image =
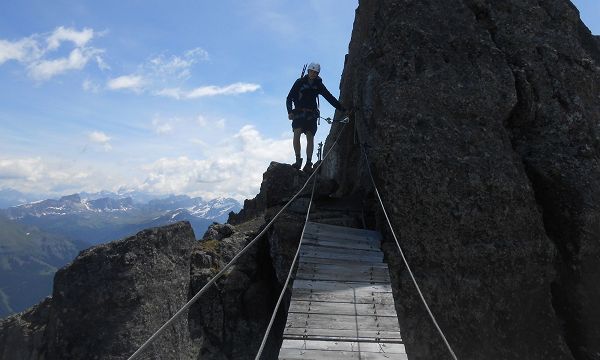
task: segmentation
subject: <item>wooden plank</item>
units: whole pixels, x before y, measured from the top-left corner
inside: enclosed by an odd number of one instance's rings
[[[377,238],[370,236],[360,235],[356,235],[345,233],[338,233],[318,231],[305,231],[304,238],[318,239],[332,241],[341,241],[360,242],[375,246],[376,247],[380,247],[381,241]]]
[[[312,239],[328,241],[351,242],[356,242],[374,246],[380,248],[382,242],[377,238],[369,236],[354,235],[345,233],[319,232],[305,232],[304,237]]]
[[[364,242],[372,244],[377,245],[381,243],[381,237],[377,234],[358,234],[345,231],[332,231],[319,229],[315,229],[307,228],[304,234],[312,238],[319,238],[331,240],[349,241],[353,241]]]
[[[289,349],[281,349],[279,354],[278,359],[283,360],[290,360],[307,359],[318,360],[322,359],[333,360],[358,360],[362,358],[358,352],[338,351],[307,350]]]
[[[307,280],[330,281],[336,281],[343,282],[356,281],[356,279],[362,279],[366,282],[373,284],[387,284],[390,282],[388,277],[381,275],[365,275],[346,273],[337,274],[335,273],[325,273],[306,271],[298,271],[296,275],[295,279]]]
[[[312,264],[300,263],[296,272],[311,273],[316,273],[326,275],[326,274],[337,275],[346,275],[353,276],[357,279],[368,279],[372,277],[381,277],[389,280],[390,279],[388,270],[386,268],[367,266],[341,266],[337,264],[333,265],[323,264]]]
[[[285,360],[297,360],[306,359],[319,360],[323,359],[330,360],[353,360],[357,359],[364,360],[408,360],[407,354],[387,354],[383,353],[359,352],[335,351],[313,350],[285,349],[281,349],[278,359]]]
[[[357,351],[377,353],[400,354],[406,354],[405,346],[402,344],[391,343],[365,342],[337,341],[309,340],[301,340],[287,339],[282,342],[282,349],[316,350],[339,351]]]
[[[292,293],[292,300],[321,301],[325,302],[340,303],[372,304],[377,304],[394,305],[394,301],[392,293],[362,293],[356,294],[353,290],[329,292],[331,291],[312,291],[309,289],[294,289]]]
[[[382,275],[369,275],[367,274],[363,275],[359,273],[351,274],[353,273],[338,273],[330,272],[324,273],[316,271],[306,271],[298,270],[295,277],[296,279],[311,280],[338,281],[355,281],[356,279],[360,279],[368,282],[372,284],[378,283],[385,284],[390,283],[389,277]]]
[[[361,256],[367,256],[381,258],[383,259],[383,253],[380,249],[370,250],[337,247],[323,246],[317,246],[310,244],[305,244],[302,246],[302,250],[307,251],[315,251],[326,252],[336,254],[351,254]]]
[[[388,268],[386,264],[380,261],[375,262],[365,258],[365,261],[357,261],[354,259],[335,259],[331,258],[313,257],[309,255],[305,255],[300,257],[299,261],[302,263],[312,264],[314,263],[321,264],[340,265],[344,266],[349,265],[358,265],[375,266],[384,267]]]
[[[361,294],[366,294],[387,292],[391,293],[392,292],[390,284],[372,284],[361,282],[347,282],[325,281],[314,281],[298,279],[294,281],[293,289],[302,289],[325,290],[329,291],[352,290]]]
[[[321,264],[313,263],[309,264],[305,263],[300,263],[298,268],[303,270],[314,269],[315,271],[332,272],[350,273],[371,274],[371,273],[379,275],[389,275],[388,267],[384,263],[370,264],[355,264],[351,263],[342,265],[336,264]]]
[[[369,236],[376,237],[380,237],[379,232],[373,230],[353,228],[335,225],[325,224],[321,223],[309,222],[307,224],[307,229],[316,229],[325,231],[338,232],[343,232]]]
[[[312,251],[324,253],[339,254],[345,254],[363,257],[370,257],[379,259],[383,259],[383,252],[378,249],[376,250],[368,250],[348,248],[333,247],[315,246],[311,244],[303,244],[301,251],[308,252],[312,252]]]
[[[362,352],[361,350],[360,355],[360,359],[363,360],[408,360],[408,357],[406,353],[402,354],[392,354],[380,353]]]
[[[327,314],[334,315],[372,315],[398,317],[394,305],[382,304],[365,304],[343,303],[336,303],[313,301],[298,300],[292,299],[288,312],[293,313]]]
[[[353,238],[357,238],[368,239],[376,241],[381,241],[381,235],[376,232],[361,230],[356,231],[356,229],[350,230],[350,228],[342,228],[342,230],[320,227],[310,227],[310,226],[305,229],[305,233],[316,234],[322,234],[334,236],[345,236]]]
[[[373,262],[382,262],[383,258],[383,255],[377,256],[362,256],[356,253],[336,253],[320,251],[320,249],[313,250],[301,249],[300,252],[300,260],[304,257],[316,258],[348,261],[364,263]]]
[[[355,330],[357,329],[366,330],[400,331],[397,318],[395,317],[385,317],[368,315],[362,316],[334,315],[315,314],[289,313],[287,318],[286,327],[301,328],[337,329],[344,330]]]
[[[380,245],[361,241],[334,239],[330,240],[319,237],[313,237],[315,238],[307,237],[305,233],[305,236],[303,240],[303,244],[314,245],[319,246],[330,247],[334,247],[354,249],[358,249],[376,251],[380,251]]]
[[[330,341],[349,341],[372,342],[402,343],[403,342],[400,331],[370,330],[357,329],[347,330],[337,329],[299,328],[288,327],[284,329],[284,339],[306,339]]]

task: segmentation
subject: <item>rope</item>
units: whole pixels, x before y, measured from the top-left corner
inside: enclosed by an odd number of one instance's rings
[[[305,231],[308,221],[312,204],[316,182],[316,178],[315,177],[311,194],[311,198],[308,207],[304,225],[302,231],[299,244],[297,249],[292,263],[286,280],[279,297],[276,305],[273,311],[270,321],[258,352],[254,360],[259,360],[262,353],[272,326],[274,322],[276,315],[288,285],[292,275],[296,262],[298,258],[303,241]]]
[[[135,352],[127,360],[134,360],[172,323],[186,310],[198,300],[200,296],[206,292],[209,287],[213,284],[231,267],[234,262],[246,252],[247,252],[250,247],[255,244],[274,222],[279,216],[300,194],[305,188],[310,181],[316,174],[323,162],[321,162],[314,170],[300,190],[293,196],[254,239],[249,243],[220,271],[179,310],[164,324]],[[323,160],[325,160],[338,141],[346,125],[345,123],[332,146],[326,154]]]
[[[361,144],[361,147],[366,160],[367,168],[370,178],[375,190],[378,199],[386,219],[395,241],[399,251],[409,273],[413,283],[432,321],[448,349],[454,360],[457,360],[457,357],[454,352],[437,322],[424,297],[419,287],[412,271],[409,265],[402,249],[397,238],[386,210],[378,190],[371,172],[369,160],[365,149],[363,144]]]

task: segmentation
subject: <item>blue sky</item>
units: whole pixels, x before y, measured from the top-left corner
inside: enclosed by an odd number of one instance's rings
[[[206,197],[229,196],[239,199],[252,198],[258,191],[263,174],[270,161],[292,162],[291,130],[285,109],[285,97],[305,62],[321,62],[323,81],[336,98],[358,0],[336,0],[284,1],[280,0],[216,1],[31,1],[0,2],[0,157],[0,187],[55,196],[82,191],[137,189],[159,194],[175,193]],[[574,2],[581,11],[583,20],[595,34],[600,33],[600,1],[579,0]],[[316,141],[323,141],[330,127],[322,122]],[[333,116],[333,108],[321,100],[322,115]]]

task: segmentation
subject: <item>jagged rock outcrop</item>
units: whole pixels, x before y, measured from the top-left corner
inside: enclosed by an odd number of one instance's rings
[[[271,162],[269,166],[264,174],[259,193],[254,199],[249,200],[245,200],[243,209],[237,214],[231,213],[227,223],[235,224],[263,215],[266,209],[284,205],[288,201],[294,196],[301,186],[305,184],[309,177],[305,172],[294,170],[290,165],[275,162]],[[324,177],[320,179],[315,188],[315,198],[327,197],[337,189],[337,182],[331,178]],[[300,195],[304,197],[310,196],[312,190],[311,186],[307,186]]]
[[[342,104],[355,107],[354,119],[358,138],[367,144],[372,167],[390,216],[427,299],[460,359],[597,359],[600,352],[600,266],[597,261],[600,254],[600,214],[597,203],[600,197],[600,101],[598,97],[600,77],[597,39],[583,25],[574,6],[567,0],[503,0],[397,1],[360,1],[341,85]],[[395,265],[400,320],[411,359],[447,359],[447,352],[427,316],[402,265]],[[352,129],[345,129],[338,147],[326,163],[326,173],[338,180],[340,197],[370,189],[359,147],[354,145]],[[396,263],[398,251],[389,245],[388,257]],[[378,229],[387,227],[379,218]],[[342,126],[335,126],[331,134],[336,134]]]

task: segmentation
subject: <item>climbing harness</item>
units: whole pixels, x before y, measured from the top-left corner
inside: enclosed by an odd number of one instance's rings
[[[444,342],[454,360],[458,360],[454,352],[437,322],[424,297],[419,287],[398,240],[390,220],[375,182],[370,168],[370,164],[367,153],[365,148],[369,145],[361,143],[361,148],[365,158],[367,170],[376,194],[385,217],[403,261],[409,273],[413,283],[432,321]]]
[[[325,118],[319,116],[319,118],[325,120],[327,123],[332,124],[336,122],[337,122],[345,124],[349,123],[349,117],[347,116],[339,120],[334,120],[329,117]]]
[[[279,211],[269,222],[258,235],[243,248],[238,254],[234,256],[230,262],[201,288],[190,300],[167,321],[143,344],[127,359],[134,360],[168,327],[198,300],[209,288],[213,284],[224,275],[227,270],[232,266],[234,262],[249,250],[264,234],[282,213],[304,190],[308,184],[317,174],[319,169],[323,163],[322,161],[313,171],[305,183],[299,190]],[[282,296],[280,296],[280,301],[278,302],[265,337],[261,346],[261,350],[257,356],[259,357],[271,327],[274,320],[274,316],[281,301]],[[325,160],[337,143],[345,127],[345,124],[340,130],[334,143],[324,156],[323,160]],[[314,183],[313,190],[314,192]]]

